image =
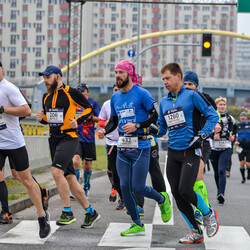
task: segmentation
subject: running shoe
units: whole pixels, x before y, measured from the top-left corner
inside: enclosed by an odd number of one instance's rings
[[[206,227],[207,236],[209,237],[213,237],[218,231],[219,227],[219,224],[217,220],[217,210],[213,208],[210,208],[211,212],[207,215],[202,217],[204,218],[204,224]]]
[[[130,228],[129,229],[122,232],[121,231],[121,236],[144,236],[145,234],[145,228],[144,223],[142,226],[135,224],[137,223],[132,223]]]
[[[203,225],[203,217],[200,211],[196,210],[194,214],[196,222],[201,225]]]
[[[38,218],[39,226],[40,230],[39,228],[39,234],[40,238],[44,238],[47,237],[51,230],[50,223],[50,217],[49,213],[45,211],[45,216],[39,217]]]
[[[139,216],[144,216],[145,215],[144,210],[143,208],[137,205],[137,210],[139,214]],[[130,215],[129,211],[127,209],[126,213],[129,215]]]
[[[42,203],[44,211],[47,211],[48,209],[49,197],[50,199],[49,190],[46,188],[45,187],[42,191]]]
[[[94,214],[89,213],[91,212],[85,214],[85,217],[84,222],[81,226],[81,228],[87,228],[87,229],[92,227],[98,220],[100,220],[101,217],[100,214],[98,214],[94,209]]]
[[[246,181],[246,180],[245,177],[241,182],[243,185]]]
[[[62,213],[60,219],[56,221],[56,224],[59,225],[67,225],[72,223],[76,221],[75,216],[74,218],[73,212],[62,211]]]
[[[123,210],[125,207],[125,202],[124,204],[123,200],[119,199],[118,202],[118,207],[117,205],[116,210]]]
[[[109,201],[111,202],[115,202],[117,198],[117,189],[116,191],[113,187],[109,197]]]
[[[163,222],[167,222],[171,219],[172,211],[172,210],[168,194],[165,192],[161,192],[162,196],[163,195],[165,199],[163,203],[159,204],[158,204],[161,211],[161,217],[163,221]]]
[[[217,197],[217,199],[219,203],[220,204],[224,204],[225,200],[223,195],[221,194],[220,193]]]
[[[180,239],[179,238],[179,243],[190,244],[203,242],[204,240],[203,233],[201,229],[201,233],[197,232],[195,229],[191,229],[189,233],[184,237]]]
[[[0,215],[0,223],[3,224],[12,224],[13,222],[12,215],[11,213],[7,213],[3,211],[2,211]]]

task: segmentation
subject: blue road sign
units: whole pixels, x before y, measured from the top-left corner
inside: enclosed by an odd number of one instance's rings
[[[131,49],[127,51],[129,52],[127,53],[129,57],[134,57],[135,55],[135,50]]]

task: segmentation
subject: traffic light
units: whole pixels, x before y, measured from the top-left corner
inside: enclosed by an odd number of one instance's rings
[[[212,52],[212,34],[203,34],[202,41],[202,56],[206,57],[210,57]]]

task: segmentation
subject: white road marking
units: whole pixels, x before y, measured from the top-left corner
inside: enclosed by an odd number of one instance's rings
[[[174,216],[173,212],[170,221],[168,223],[164,223],[161,218],[161,215],[160,210],[158,204],[156,204],[153,220],[152,224],[153,223],[155,225],[174,225]],[[164,167],[163,175],[166,187],[166,190],[169,196],[171,202],[172,212],[173,210],[173,197],[171,193],[171,189],[168,181],[166,175],[166,167]],[[166,166],[167,156],[166,154],[165,166]]]
[[[205,228],[204,231],[204,240],[206,248],[208,250],[216,249],[217,250],[236,250],[234,249],[249,250],[250,248],[250,237],[246,231],[243,227],[224,226],[220,226],[218,232],[214,237],[210,238],[209,239],[206,235]]]
[[[152,230],[152,224],[145,224],[145,231],[146,235],[144,236],[134,236],[128,237],[120,236],[120,233],[130,227],[130,224],[126,223],[110,223],[107,229],[98,245],[99,246],[121,247],[131,247],[148,248],[151,246]]]
[[[41,239],[39,236],[39,228],[38,221],[36,220],[23,220],[13,228],[3,235],[0,239],[0,243],[13,244],[44,244],[49,237],[60,227],[56,225],[56,221],[50,221],[51,231],[51,232],[47,238]]]

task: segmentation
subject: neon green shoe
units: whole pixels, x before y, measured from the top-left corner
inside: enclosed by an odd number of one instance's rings
[[[121,236],[144,236],[145,234],[145,227],[143,223],[142,227],[136,224],[137,223],[132,223],[130,228],[129,229],[122,232],[121,231]]]
[[[165,192],[161,192],[162,196],[163,195],[165,199],[164,203],[158,204],[161,211],[161,217],[163,221],[163,222],[167,222],[171,219],[172,211],[172,210],[168,194]]]

